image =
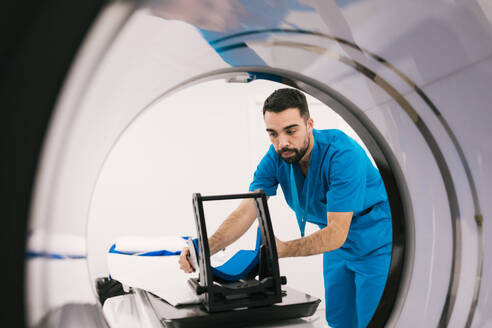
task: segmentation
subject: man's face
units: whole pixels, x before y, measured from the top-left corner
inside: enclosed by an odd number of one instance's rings
[[[265,112],[264,119],[266,127],[266,130],[276,151],[283,160],[288,163],[297,163],[303,158],[310,146],[310,138],[313,126],[313,121],[310,117],[307,121],[301,116],[298,108],[289,108],[279,113],[275,113],[269,111]]]

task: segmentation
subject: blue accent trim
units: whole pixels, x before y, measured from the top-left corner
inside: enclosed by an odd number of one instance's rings
[[[116,250],[116,244],[114,244],[109,248],[109,253],[120,254],[124,255],[145,256],[171,256],[180,255],[182,251],[172,252],[165,250],[161,250],[146,252],[128,252],[120,251]]]
[[[27,258],[39,258],[56,259],[60,260],[71,259],[85,259],[88,257],[84,255],[65,255],[53,253],[28,251],[26,253]]]

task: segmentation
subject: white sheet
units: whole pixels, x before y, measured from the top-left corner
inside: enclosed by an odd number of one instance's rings
[[[188,285],[187,280],[192,277],[197,277],[197,273],[187,274],[180,270],[178,262],[179,256],[137,256],[108,253],[107,258],[111,276],[113,278],[128,286],[144,289],[164,299],[174,306],[181,304],[191,304],[200,302],[198,297]]]

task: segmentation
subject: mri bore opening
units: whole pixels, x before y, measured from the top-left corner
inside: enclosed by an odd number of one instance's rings
[[[208,77],[208,81],[196,81],[153,102],[133,121],[115,143],[107,157],[101,171],[93,194],[88,222],[88,264],[92,281],[110,273],[106,261],[106,252],[117,237],[128,235],[149,237],[167,235],[196,235],[189,198],[193,192],[220,194],[241,192],[247,189],[256,166],[270,144],[265,132],[261,109],[264,99],[272,92],[287,85],[262,79],[247,83],[229,83],[244,78],[215,80]],[[321,255],[302,259],[284,259],[280,261],[281,273],[287,275],[290,286],[324,299]],[[359,136],[343,118],[322,102],[307,94],[311,113],[317,129],[332,128],[340,129],[358,141],[365,149],[372,161],[376,164]],[[384,294],[373,320],[374,324],[385,321],[393,304],[388,298],[395,297],[402,265],[401,235],[394,239],[393,259],[386,289],[391,291],[393,295]],[[275,232],[285,240],[298,238],[298,229],[294,214],[288,210],[279,187],[279,195],[269,200]],[[208,216],[209,233],[215,230],[233,208],[216,208]],[[226,258],[239,249],[249,248],[255,233],[253,226],[242,238],[228,248],[226,254],[221,255]],[[392,183],[388,183],[388,171],[382,172],[389,195],[396,193],[391,204],[400,196]],[[306,234],[314,232],[317,228],[312,225],[307,228]],[[236,72],[236,76],[255,73]],[[299,272],[300,266],[312,269]],[[396,224],[401,234],[401,223]]]

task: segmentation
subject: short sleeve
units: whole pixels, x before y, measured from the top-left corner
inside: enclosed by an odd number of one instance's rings
[[[272,196],[276,195],[278,185],[277,172],[278,159],[276,157],[276,153],[272,145],[269,150],[260,162],[254,174],[253,180],[249,187],[249,191],[253,191],[259,189],[263,189],[267,196]]]
[[[358,213],[364,209],[365,196],[366,190],[367,168],[364,155],[360,152],[364,150],[349,148],[340,151],[336,151],[330,161],[329,176],[329,188],[327,194],[327,212],[351,212]]]

